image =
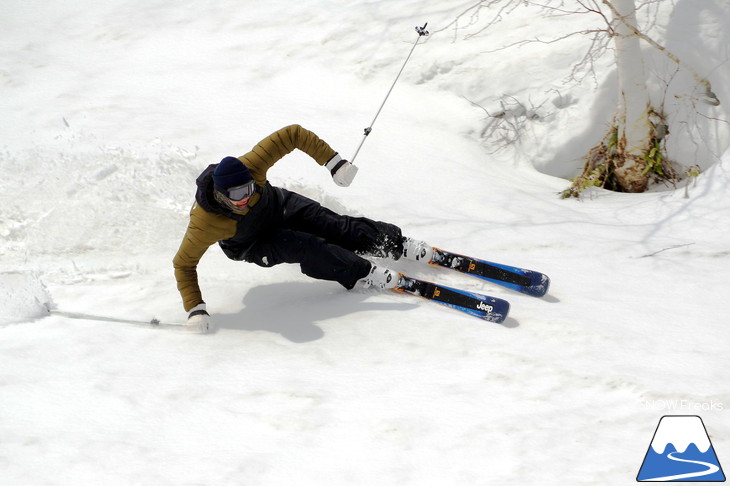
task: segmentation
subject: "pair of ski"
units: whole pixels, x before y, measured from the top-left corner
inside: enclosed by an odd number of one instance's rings
[[[491,262],[462,255],[439,249],[434,247],[432,259],[427,264],[439,267],[447,268],[491,282],[531,296],[543,297],[548,291],[550,280],[547,276],[539,272]],[[505,300],[473,292],[453,288],[400,274],[398,285],[392,290],[426,299],[490,322],[501,323],[506,319],[511,305]],[[90,314],[67,312],[48,308],[49,313],[75,319],[86,319],[127,323],[136,325],[175,329],[181,329],[179,324],[162,323],[154,318],[150,321],[121,319]]]
[[[539,272],[491,262],[446,251],[433,247],[433,256],[427,264],[447,268],[491,282],[531,296],[542,297],[548,292],[550,278]],[[509,301],[473,292],[453,288],[400,274],[398,285],[393,290],[399,292],[414,295],[446,306],[490,322],[501,323],[506,319],[510,308]]]

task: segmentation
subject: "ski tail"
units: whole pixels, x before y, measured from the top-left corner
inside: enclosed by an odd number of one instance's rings
[[[473,292],[453,288],[414,278],[400,274],[399,284],[392,290],[423,298],[490,322],[500,323],[505,320],[509,312],[510,306],[507,301]]]
[[[543,297],[547,292],[550,285],[550,280],[548,276],[539,272],[465,256],[434,247],[432,259],[429,264],[451,269],[480,278],[525,294],[537,297]]]

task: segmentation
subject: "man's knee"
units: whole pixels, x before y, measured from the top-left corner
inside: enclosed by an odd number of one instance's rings
[[[372,229],[368,233],[367,237],[361,239],[363,244],[358,253],[379,257],[388,257],[397,260],[400,258],[403,252],[403,238],[401,229],[397,226],[386,222],[367,220],[368,224]]]

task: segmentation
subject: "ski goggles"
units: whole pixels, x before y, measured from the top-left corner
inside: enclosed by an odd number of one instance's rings
[[[223,189],[219,187],[216,187],[216,190],[227,198],[233,201],[240,201],[250,197],[256,192],[256,184],[254,180],[251,181],[243,185],[232,187],[227,189]]]

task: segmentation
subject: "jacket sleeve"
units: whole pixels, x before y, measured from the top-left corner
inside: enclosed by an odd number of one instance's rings
[[[324,165],[337,154],[329,145],[312,132],[300,126],[295,124],[283,128],[273,133],[261,141],[249,152],[239,158],[249,169],[254,179],[260,185],[265,184],[267,171],[280,159],[295,149],[299,149],[309,155],[320,165]]]
[[[188,311],[197,305],[203,302],[202,294],[198,283],[197,264],[210,246],[221,240],[230,238],[235,235],[235,220],[206,211],[195,203],[190,213],[190,221],[178,251],[173,260],[174,271],[178,289],[181,295],[185,311]]]

